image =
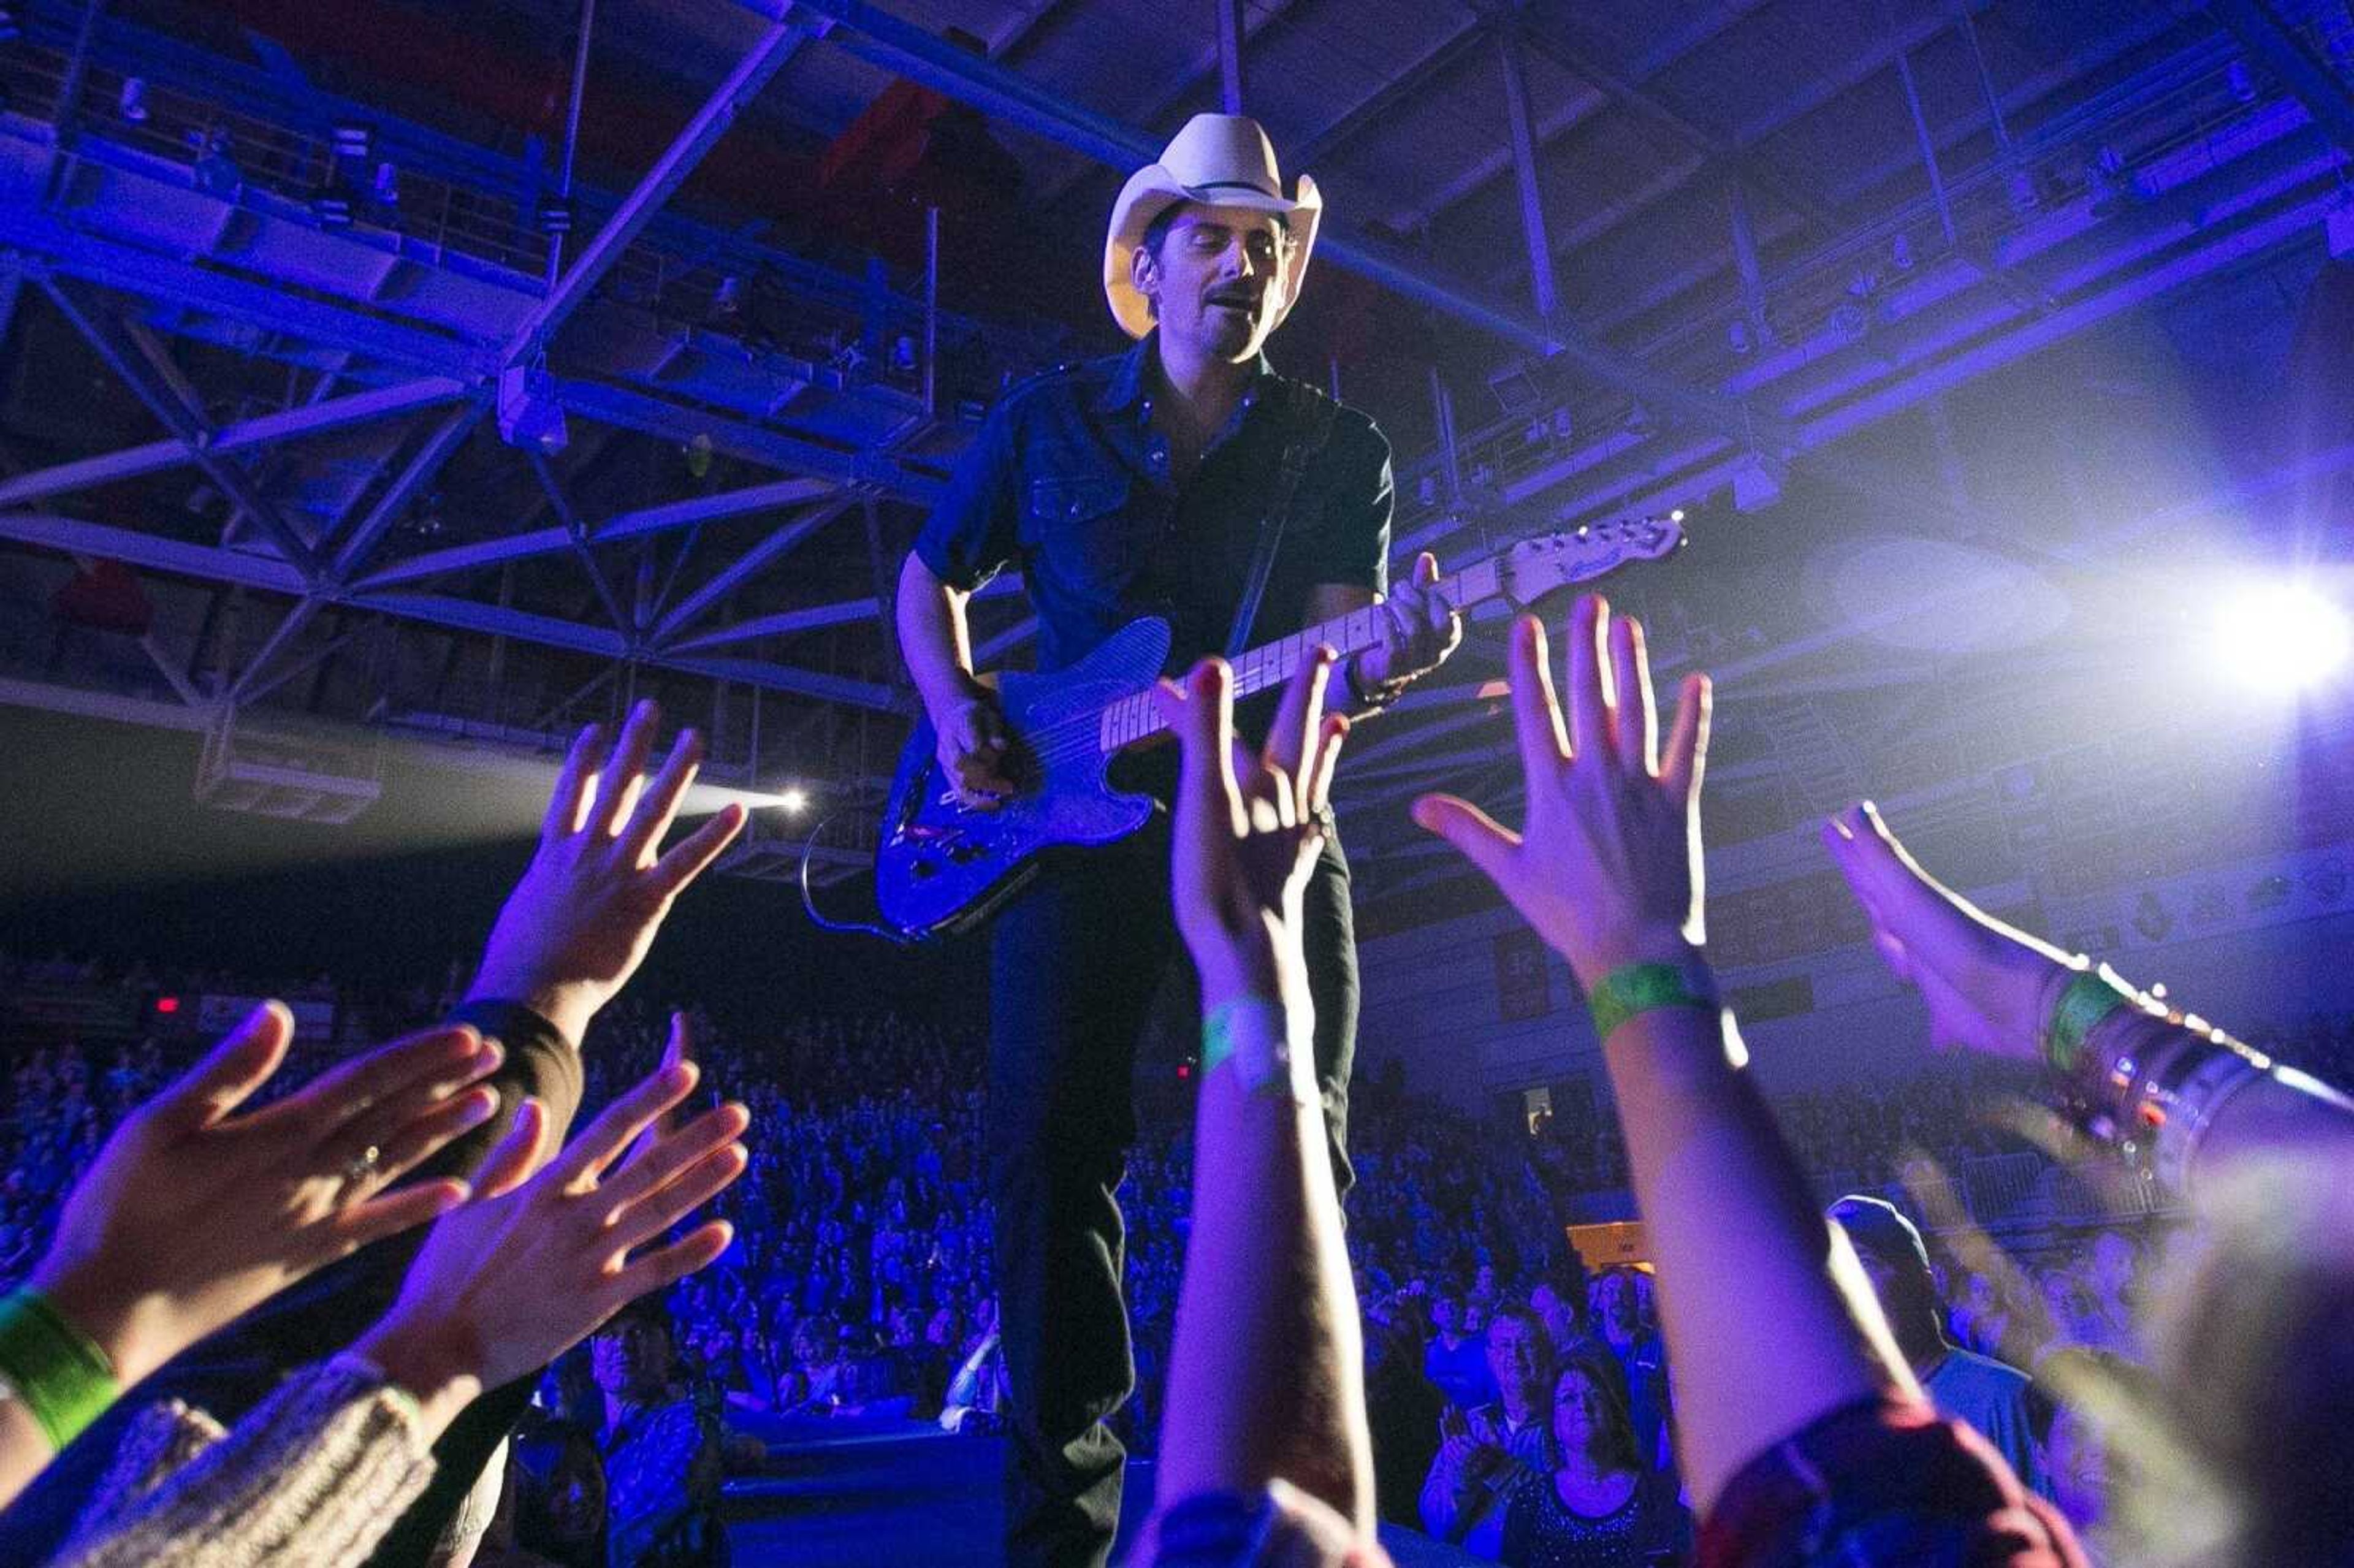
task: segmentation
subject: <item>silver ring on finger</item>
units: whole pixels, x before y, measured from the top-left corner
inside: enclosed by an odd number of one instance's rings
[[[371,1143],[345,1162],[341,1173],[343,1182],[346,1187],[355,1186],[374,1176],[380,1167],[382,1151],[378,1145]]]

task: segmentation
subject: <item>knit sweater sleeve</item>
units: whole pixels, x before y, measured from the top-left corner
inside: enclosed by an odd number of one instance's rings
[[[104,1499],[57,1559],[53,1568],[125,1568],[167,1561],[178,1568],[355,1568],[430,1479],[434,1465],[413,1402],[360,1365],[339,1360],[300,1370],[235,1427],[205,1445],[219,1429],[199,1412],[161,1407],[147,1455],[206,1445],[175,1470],[140,1460],[128,1469],[119,1462]]]

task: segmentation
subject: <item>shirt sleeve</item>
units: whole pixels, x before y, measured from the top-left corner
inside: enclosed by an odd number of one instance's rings
[[[1758,1456],[1736,1475],[1702,1527],[1697,1562],[1702,1568],[1813,1568],[1848,1563],[1967,1563],[1977,1568],[2087,1568],[2081,1546],[2050,1504],[2029,1491],[1978,1434],[1914,1401],[1872,1401],[1838,1410]]]
[[[1019,554],[1017,492],[1014,458],[1013,412],[1008,402],[1000,402],[960,459],[940,498],[915,542],[914,552],[939,581],[961,592],[971,592],[1017,560]]]
[[[60,1568],[121,1568],[167,1562],[186,1568],[352,1568],[365,1560],[407,1506],[421,1493],[433,1471],[413,1403],[371,1375],[332,1362],[295,1373],[273,1396],[126,1508],[124,1498],[107,1499],[85,1519],[81,1533],[57,1560]],[[186,1413],[171,1409],[165,1418],[186,1425]]]
[[[1394,494],[1390,442],[1371,421],[1354,411],[1343,408],[1336,418],[1322,486],[1325,495],[1304,574],[1310,583],[1358,586],[1378,594],[1386,593]]]

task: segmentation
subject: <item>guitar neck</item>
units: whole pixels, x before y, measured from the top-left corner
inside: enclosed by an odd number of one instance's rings
[[[1387,617],[1377,605],[1305,627],[1292,635],[1243,652],[1233,662],[1235,698],[1240,700],[1289,681],[1320,646],[1331,646],[1342,660],[1379,644]],[[1100,749],[1108,755],[1162,733],[1166,728],[1149,690],[1119,699],[1105,708],[1097,735]],[[1465,611],[1503,593],[1499,559],[1492,557],[1457,574],[1440,578],[1434,589],[1457,611]]]

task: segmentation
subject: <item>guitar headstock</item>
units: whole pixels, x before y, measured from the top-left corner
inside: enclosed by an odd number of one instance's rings
[[[1597,577],[1629,561],[1663,558],[1684,544],[1683,513],[1680,511],[1613,520],[1525,539],[1512,546],[1500,559],[1500,583],[1506,597],[1517,608],[1524,608],[1548,593]]]

